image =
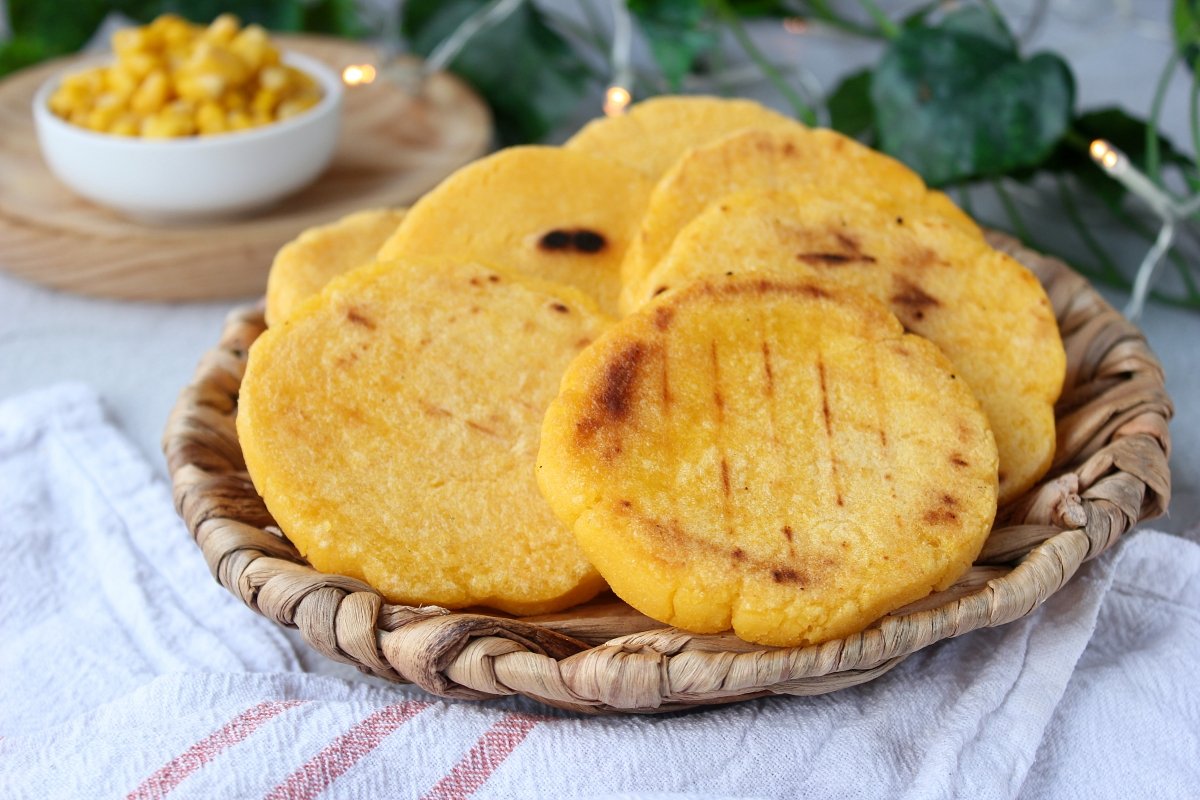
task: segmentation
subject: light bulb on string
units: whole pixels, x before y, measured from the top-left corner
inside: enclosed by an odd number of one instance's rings
[[[632,20],[623,0],[612,0],[613,26],[613,39],[610,55],[613,78],[605,93],[603,110],[606,116],[613,117],[623,115],[632,99]]]
[[[344,68],[342,72],[342,80],[349,87],[371,84],[377,78],[377,70],[375,66],[368,63],[362,64],[353,64]]]
[[[631,100],[631,94],[624,86],[612,85],[606,90],[603,108],[605,115],[609,117],[615,117],[624,114]]]

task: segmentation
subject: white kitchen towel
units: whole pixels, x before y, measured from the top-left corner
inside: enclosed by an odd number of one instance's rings
[[[3,798],[155,797],[186,798],[492,798],[1097,797],[1195,797],[1200,786],[1200,701],[1193,674],[1200,657],[1200,545],[1146,530],[1130,536],[1114,551],[1091,563],[1030,618],[927,648],[870,684],[819,697],[762,699],[710,710],[653,717],[582,718],[515,699],[487,703],[455,702],[365,678],[324,661],[217,587],[172,507],[169,489],[106,419],[92,390],[68,384],[0,403],[0,549],[5,559],[0,597],[0,792]]]

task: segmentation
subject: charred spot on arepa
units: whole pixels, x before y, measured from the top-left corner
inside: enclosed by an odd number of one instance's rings
[[[538,240],[537,249],[546,252],[570,252],[586,254],[594,254],[602,252],[608,246],[608,239],[604,234],[596,230],[584,228],[576,229],[566,229],[556,228],[545,233]]]
[[[576,436],[580,444],[592,444],[598,437],[602,439],[602,449],[611,455],[620,454],[620,440],[613,430],[631,419],[635,400],[634,396],[640,376],[651,347],[642,341],[635,341],[626,346],[607,362],[598,381],[591,391],[589,402],[590,413],[580,419],[576,426]]]
[[[587,229],[581,229],[574,232],[572,238],[572,242],[575,249],[580,252],[590,254],[600,252],[606,248],[608,243],[606,237],[602,234],[596,231]]]
[[[893,278],[893,291],[889,299],[900,318],[922,321],[928,311],[941,306],[941,302],[917,284],[900,274],[895,274]]]
[[[351,306],[346,309],[345,313],[345,317],[347,321],[355,325],[363,327],[369,330],[376,330],[376,325],[374,320],[370,317],[365,312],[358,308]]]
[[[923,513],[922,520],[926,523],[933,525],[950,525],[957,524],[960,519],[959,515],[961,506],[959,500],[950,494],[942,492],[935,498]]]
[[[803,575],[797,569],[786,567],[776,568],[771,570],[771,578],[776,583],[785,583],[803,585],[806,581]]]
[[[544,234],[538,241],[538,247],[545,251],[559,251],[564,250],[571,246],[571,236],[569,232],[559,229],[554,229]]]

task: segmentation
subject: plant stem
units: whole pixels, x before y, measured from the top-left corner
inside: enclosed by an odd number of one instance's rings
[[[713,79],[717,86],[718,92],[721,96],[729,97],[734,93],[726,74],[728,63],[724,47],[722,45],[718,34],[716,45],[712,48],[713,74]]]
[[[1037,247],[1029,231],[1017,210],[1015,204],[1007,191],[1003,186],[1000,180],[992,180],[991,184],[999,199],[1013,227],[1013,231],[1024,244],[1035,249],[1042,249]]]
[[[886,38],[891,39],[897,38],[901,33],[900,27],[888,17],[876,3],[875,0],[858,0],[860,6],[864,9]]]
[[[1194,158],[1200,158],[1200,79],[1193,73],[1189,105],[1190,127],[1193,140]],[[1195,69],[1200,69],[1200,63],[1196,63]],[[1193,185],[1191,190],[1195,191],[1197,187]],[[1185,180],[1190,177],[1185,174]]]
[[[963,209],[971,218],[976,218],[972,200],[968,184],[963,184],[957,187],[957,195],[959,199],[959,203]]]
[[[1077,233],[1087,248],[1100,263],[1107,276],[1116,279],[1124,278],[1116,264],[1096,239],[1083,219],[1067,185],[1066,180],[1060,175],[1055,176],[1061,203],[1068,218],[1073,225]]]
[[[720,16],[728,25],[735,38],[747,55],[763,72],[768,79],[784,97],[792,108],[795,115],[803,122],[809,125],[815,125],[817,120],[814,110],[806,104],[773,63],[762,53],[749,35],[737,14],[726,0],[714,0],[714,5]]]
[[[1157,184],[1161,184],[1161,168],[1159,138],[1158,128],[1167,89],[1171,81],[1175,69],[1180,59],[1179,52],[1173,51],[1167,61],[1157,83],[1152,103],[1150,115],[1146,128],[1145,151],[1146,174]]]
[[[1073,149],[1084,154],[1090,154],[1090,140],[1085,137],[1073,128],[1069,128],[1063,135],[1062,141]]]
[[[839,16],[830,6],[826,0],[810,0],[806,5],[811,17],[820,21],[833,28],[848,34],[874,39],[885,38],[881,30],[867,26],[850,19]]]

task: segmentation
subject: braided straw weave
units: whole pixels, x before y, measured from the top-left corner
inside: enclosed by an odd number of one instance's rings
[[[1164,513],[1169,497],[1167,422],[1173,412],[1162,370],[1139,331],[1106,303],[1086,281],[1060,262],[1023,249],[1007,237],[993,236],[993,244],[1017,257],[1037,274],[1052,300],[1069,359],[1065,387],[1057,409],[1058,451],[1051,473],[1024,497],[1003,508],[975,566],[955,586],[887,616],[862,633],[816,646],[780,649],[748,644],[728,635],[695,635],[651,621],[611,596],[555,615],[518,619],[498,615],[390,605],[360,580],[316,572],[279,532],[246,473],[235,430],[236,401],[250,343],[265,329],[260,307],[232,312],[219,345],[202,359],[193,384],[184,390],[169,421],[163,440],[177,506],[218,581],[257,612],[298,631],[320,653],[390,681],[414,683],[437,695],[478,700],[518,693],[547,704],[586,713],[660,712],[776,694],[808,695],[824,693],[872,680],[918,649],[980,627],[1001,625],[1029,614],[1069,580],[1083,562],[1102,553],[1140,520]]]

